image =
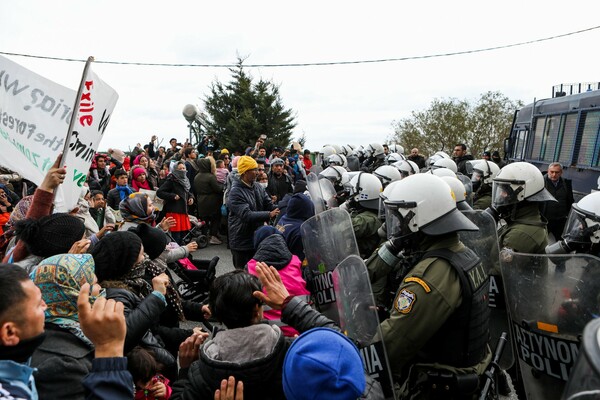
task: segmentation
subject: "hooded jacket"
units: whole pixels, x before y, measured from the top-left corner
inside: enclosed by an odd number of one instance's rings
[[[216,180],[216,175],[212,173],[210,159],[204,158],[197,161],[197,164],[199,169],[198,173],[195,177],[193,183],[194,193],[196,194],[198,213],[199,216],[210,216],[219,213],[223,197],[223,185]]]
[[[305,195],[301,193],[297,193],[290,198],[287,207],[287,212],[279,221],[276,228],[282,233],[289,250],[301,260],[305,257],[300,226],[308,219],[315,215],[314,205],[310,199]]]
[[[254,256],[247,264],[248,272],[253,275],[257,275],[256,270],[256,266],[257,262],[264,262],[270,266],[274,266],[278,271],[281,277],[282,282],[291,296],[307,296],[311,294],[306,287],[306,281],[302,278],[301,260],[290,252],[287,247],[283,236],[279,234],[273,234],[264,239],[259,245]],[[276,321],[281,321],[281,310],[265,309],[264,314],[265,319]],[[285,336],[292,337],[298,334],[298,331],[291,327],[282,325],[281,329]]]

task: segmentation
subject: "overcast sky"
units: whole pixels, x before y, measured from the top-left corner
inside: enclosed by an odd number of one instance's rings
[[[480,49],[540,39],[597,26],[600,2],[528,1],[403,1],[385,2],[321,1],[212,1],[58,1],[0,0],[0,52],[85,60],[90,55],[101,61],[202,64],[233,64],[238,55],[247,57],[246,64],[276,64],[366,60],[411,57]],[[534,99],[550,97],[552,86],[559,83],[600,81],[598,46],[600,28],[583,33],[513,48],[456,56],[381,63],[304,67],[248,68],[252,77],[268,79],[278,84],[284,105],[296,112],[297,124],[293,138],[306,134],[306,148],[317,150],[327,143],[362,144],[385,141],[393,132],[392,122],[411,116],[410,111],[426,109],[434,98],[456,98],[474,101],[485,91],[499,91],[511,98],[529,103]],[[100,148],[116,147],[126,150],[139,142],[147,142],[154,133],[166,143],[172,136],[184,141],[189,132],[181,111],[186,104],[196,104],[201,108],[211,82],[230,80],[228,68],[165,67],[95,64],[93,70],[119,93],[120,97]],[[77,90],[84,63],[6,56],[12,60],[56,82]]]

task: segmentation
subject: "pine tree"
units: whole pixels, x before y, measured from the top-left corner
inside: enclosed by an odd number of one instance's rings
[[[243,68],[243,59],[238,59],[237,67],[229,69],[233,77],[227,84],[217,81],[211,84],[211,93],[205,97],[205,108],[209,116],[206,126],[206,132],[213,135],[219,140],[221,147],[234,151],[238,150],[243,152],[246,147],[254,145],[261,134],[267,135],[266,148],[272,148],[276,146],[285,147],[289,146],[292,131],[296,125],[295,118],[293,111],[284,107],[279,92],[279,87],[273,83],[262,79],[254,84],[252,78]]]

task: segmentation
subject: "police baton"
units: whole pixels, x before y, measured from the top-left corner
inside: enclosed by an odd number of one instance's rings
[[[501,357],[505,346],[507,342],[507,332],[502,332],[495,349],[494,356],[485,373],[485,383],[483,389],[479,398],[479,400],[485,400],[488,398],[489,392],[491,388],[494,383],[497,372],[501,370],[498,364],[499,360]]]

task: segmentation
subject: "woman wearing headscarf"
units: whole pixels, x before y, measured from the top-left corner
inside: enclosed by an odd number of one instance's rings
[[[92,285],[91,301],[101,294],[94,271],[94,260],[90,254],[61,254],[44,259],[29,276],[41,291],[42,300],[48,305],[45,314],[45,339],[32,355],[31,366],[37,368],[35,380],[40,398],[85,399],[84,387],[81,382],[91,370],[94,356],[94,346],[82,331],[79,321],[77,303],[79,292],[84,282]]]
[[[134,193],[119,204],[119,209],[124,222],[121,226],[119,230],[126,231],[141,224],[147,224],[151,226],[155,225],[155,220],[158,216],[158,212],[154,207],[152,201],[149,196],[143,193]],[[172,248],[168,251],[167,262],[172,262],[189,256],[189,254],[197,249],[197,244],[194,240],[187,244],[188,245]],[[168,217],[162,220],[160,224],[156,225],[160,229],[165,232],[168,232],[170,227],[174,225],[176,221],[172,218]]]
[[[167,308],[161,315],[159,323],[155,330],[164,342],[167,349],[173,354],[177,354],[179,345],[194,332],[190,329],[179,329],[179,322],[188,319],[199,321],[203,320],[202,304],[189,301],[182,300],[174,285],[173,281],[167,266],[168,251],[166,247],[169,241],[167,236],[161,229],[153,228],[146,224],[139,224],[134,228],[130,228],[129,232],[133,232],[141,239],[145,255],[139,266],[145,269],[144,278],[149,282],[153,278],[162,274],[168,274],[171,283],[167,287],[166,294]],[[213,277],[215,272],[213,267],[212,273]]]
[[[138,192],[142,189],[150,190],[154,190],[150,185],[149,181],[147,179],[148,174],[145,168],[140,166],[135,166],[137,167],[132,168],[132,187],[134,191]]]
[[[175,220],[175,226],[170,228],[171,233],[176,242],[181,245],[184,235],[192,228],[188,214],[188,206],[192,205],[194,200],[191,191],[191,185],[187,177],[185,163],[180,161],[173,172],[169,174],[166,180],[157,192],[157,196],[165,201],[163,208],[163,212],[166,218],[170,217]]]
[[[217,245],[222,243],[218,236],[220,227],[221,217],[221,207],[223,199],[223,185],[217,181],[216,174],[216,168],[214,160],[211,156],[197,161],[199,171],[195,178],[193,183],[195,192],[197,199],[197,208],[198,216],[209,223],[210,235],[209,243]]]
[[[125,354],[138,345],[153,351],[158,362],[164,365],[166,369],[176,368],[175,358],[170,352],[166,350],[162,341],[155,333],[158,321],[167,304],[166,296],[169,277],[163,273],[153,278],[150,285],[144,278],[146,267],[140,263],[144,258],[144,249],[140,238],[132,232],[117,231],[107,236],[94,246],[92,253],[96,268],[96,274],[101,286],[106,289],[106,298],[123,303],[127,329],[125,341]]]

